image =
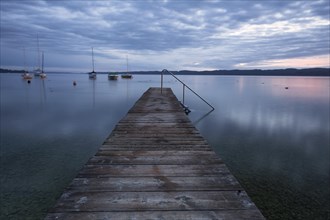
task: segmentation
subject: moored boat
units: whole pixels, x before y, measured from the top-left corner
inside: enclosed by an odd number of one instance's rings
[[[127,66],[127,73],[126,74],[122,74],[121,77],[123,79],[130,79],[133,77],[131,76],[133,75],[129,74],[128,67],[128,56],[126,56]]]
[[[117,74],[109,73],[108,75],[108,79],[111,80],[117,80],[118,79],[118,75]]]
[[[28,80],[32,79],[32,75],[30,75],[30,74],[25,72],[25,73],[22,74],[23,79]]]
[[[94,59],[93,46],[92,49],[92,65],[93,69],[92,72],[88,73],[89,74],[89,78],[92,79],[96,79],[96,72],[94,70]]]
[[[28,71],[26,69],[26,59],[25,48],[23,49],[24,61],[24,73],[22,74],[21,75],[23,79],[28,80],[32,79],[32,75],[30,75]]]
[[[96,79],[96,72],[93,71],[89,73],[89,78],[92,79]]]
[[[132,75],[127,73],[128,74],[123,74],[122,73],[121,78],[126,79],[131,79],[132,77]]]
[[[39,73],[40,78],[44,79],[45,77],[46,79],[46,73],[44,71],[44,54],[42,51],[42,67],[40,75]]]

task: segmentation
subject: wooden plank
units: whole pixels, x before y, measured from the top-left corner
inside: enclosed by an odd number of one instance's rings
[[[151,164],[160,165],[191,164],[218,164],[223,162],[213,151],[177,151],[163,151],[165,150],[153,151],[139,150],[131,151],[133,150],[125,151],[109,151],[99,150],[94,157],[89,160],[87,164],[90,165],[102,165],[125,164],[129,164],[144,165]]]
[[[190,139],[196,139],[203,140],[203,138],[199,133],[182,131],[180,133],[179,131],[175,133],[168,133],[158,132],[156,133],[155,131],[151,132],[129,132],[131,133],[125,132],[120,132],[116,131],[118,132],[114,132],[106,139],[121,139],[128,138],[132,139],[133,138],[138,139],[152,138],[154,139],[158,138],[175,139],[179,139],[184,137],[187,141],[188,137]]]
[[[163,145],[201,145],[206,144],[208,143],[204,140],[200,139],[188,139],[188,140],[176,138],[163,138],[159,137],[161,138],[139,138],[136,139],[132,138],[127,138],[119,140],[113,139],[109,139],[105,140],[104,144],[112,144],[117,145],[122,144],[127,145],[125,144],[140,145],[160,144]]]
[[[181,191],[159,192],[81,192],[68,190],[62,195],[60,203],[57,203],[52,212],[74,212],[78,211],[91,212],[126,211],[147,211],[166,211],[189,210],[213,210],[256,209],[255,205],[251,201],[244,191],[238,193],[235,191]]]
[[[116,127],[121,127],[121,126],[137,128],[146,127],[154,128],[155,126],[159,126],[159,123],[153,122],[145,122],[147,121],[137,123],[133,125],[131,122],[119,121]],[[179,124],[175,122],[162,122],[162,129],[166,129],[166,128],[170,129],[179,128],[186,128],[197,129],[190,123],[181,123]]]
[[[180,112],[176,112],[169,114],[167,113],[169,112],[144,112],[142,113],[131,113],[127,115],[126,116],[122,121],[128,121],[132,120],[134,121],[138,120],[145,121],[154,121],[152,120],[161,121],[169,121],[178,122],[175,120],[181,120],[186,121],[186,123],[190,122],[189,118],[188,118]]]
[[[197,154],[190,156],[177,156],[173,155],[173,156],[158,157],[152,156],[154,157],[146,156],[117,156],[119,157],[111,156],[113,157],[105,156],[95,156],[90,159],[87,164],[90,165],[114,165],[112,164],[121,165],[175,165],[186,164],[184,165],[191,164],[218,164],[223,162],[216,156],[202,156]]]
[[[56,220],[60,219],[65,220],[89,220],[96,219],[119,220],[133,219],[138,220],[155,219],[178,220],[213,220],[218,219],[231,220],[235,220],[239,219],[244,220],[261,220],[265,219],[260,215],[260,212],[256,209],[251,209],[247,210],[223,210],[219,211],[215,210],[209,211],[196,211],[192,210],[184,211],[141,211],[119,212],[75,212],[55,213],[51,213],[47,216],[45,220]]]
[[[182,150],[187,150],[194,151],[198,152],[202,150],[208,151],[212,151],[212,149],[205,145],[196,146],[188,145],[177,145],[179,146],[171,145],[166,145],[156,146],[152,144],[148,145],[101,145],[103,146],[99,149],[102,150],[120,151],[127,150],[135,150],[139,151],[142,150],[146,150],[157,151],[157,150],[161,151],[165,150],[169,151]]]
[[[189,156],[196,156],[196,154],[199,156],[203,156],[214,157],[219,158],[215,152],[211,151],[202,151],[202,150],[197,152],[187,151],[181,151],[179,150],[175,151],[159,150],[157,151],[147,150],[131,151],[133,150],[127,151],[118,151],[114,152],[107,150],[99,150],[96,154],[96,156],[100,156],[119,157],[134,157],[141,156],[156,157],[161,158],[169,156],[178,156],[182,157]]]
[[[104,143],[100,149],[102,150],[108,148],[106,149],[117,148],[134,148],[138,149],[138,148],[142,149],[146,148],[158,150],[167,150],[172,148],[173,149],[182,150],[183,148],[192,149],[196,149],[198,148],[208,150],[206,149],[211,149],[208,145],[204,143],[202,144],[195,144],[190,142],[189,144],[180,144],[176,145],[155,143],[129,143],[131,144],[125,143],[118,143],[114,144]]]
[[[223,164],[210,164],[206,165],[85,165],[83,169],[79,172],[78,177],[111,177],[136,176],[204,176],[221,175],[229,173],[228,168]]]
[[[97,178],[75,178],[71,184],[68,189],[78,191],[115,191],[119,192],[132,191],[146,191],[144,192],[153,191],[203,191],[228,190],[236,191],[243,190],[235,178],[229,173],[218,176],[197,176],[189,177],[185,176],[169,177],[162,176],[140,177],[135,176],[131,177],[119,177]]]
[[[110,138],[106,139],[105,143],[120,142],[124,142],[122,143],[130,142],[128,143],[145,142],[156,142],[158,143],[159,141],[170,142],[185,142],[183,143],[190,142],[194,142],[207,143],[202,137],[197,135],[192,136],[187,136],[181,135],[181,137],[177,135],[171,136],[161,136],[161,135],[153,137],[146,137],[142,136],[133,137],[129,135],[119,136],[118,139],[115,135]]]
[[[163,130],[156,133],[155,134],[155,130],[149,129],[144,130],[138,129],[123,129],[121,130],[119,129],[114,132],[107,138],[109,138],[113,136],[120,136],[129,135],[132,137],[146,137],[144,138],[153,137],[165,136],[164,137],[170,136],[189,135],[200,135],[198,131],[192,130],[189,131],[185,129],[186,130],[178,129],[173,129]]]

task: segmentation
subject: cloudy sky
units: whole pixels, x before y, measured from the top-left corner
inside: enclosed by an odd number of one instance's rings
[[[40,50],[45,52],[45,69],[49,71],[64,71],[87,72],[92,69],[92,46],[94,49],[95,71],[126,71],[126,57],[128,57],[129,70],[160,70],[164,69],[177,70],[250,69],[258,68],[265,69],[290,68],[329,67],[329,25],[329,0],[265,0],[169,0],[95,1],[76,0],[70,1],[54,0],[50,1],[34,0],[1,0],[1,68],[23,68],[25,59],[26,66],[31,70],[37,65],[38,37]]]

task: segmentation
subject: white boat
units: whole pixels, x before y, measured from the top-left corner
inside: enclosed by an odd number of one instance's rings
[[[92,66],[93,68],[92,72],[89,73],[89,78],[92,79],[96,79],[96,72],[94,70],[94,59],[93,46],[92,48]]]
[[[32,75],[31,75],[28,73],[23,73],[22,75],[23,79],[28,80],[32,79]]]
[[[26,69],[26,60],[25,47],[23,51],[24,57],[24,73],[22,74],[21,75],[23,79],[28,80],[32,79],[32,77],[28,72]]]
[[[117,74],[109,73],[108,75],[108,79],[111,80],[117,80],[118,79],[118,75]]]

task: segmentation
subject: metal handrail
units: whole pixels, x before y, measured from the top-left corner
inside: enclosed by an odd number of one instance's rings
[[[162,94],[163,86],[163,76],[164,72],[166,72],[171,75],[183,85],[183,105],[184,105],[185,89],[186,88],[187,88],[198,97],[212,109],[211,111],[213,111],[215,108],[199,95],[183,82],[178,78],[171,72],[166,69],[164,69],[163,71],[162,69],[161,76],[161,92]]]

